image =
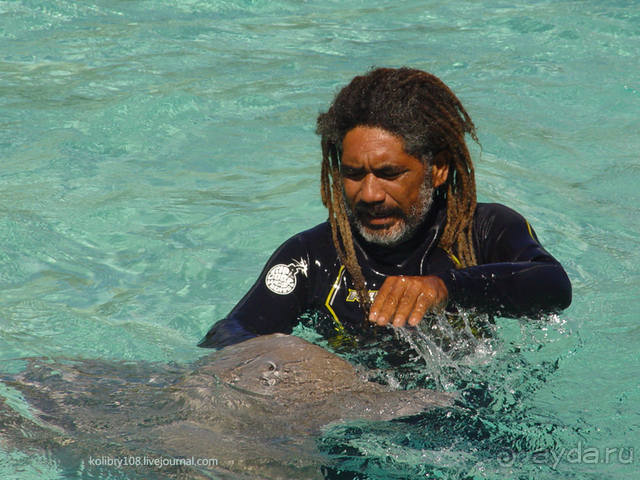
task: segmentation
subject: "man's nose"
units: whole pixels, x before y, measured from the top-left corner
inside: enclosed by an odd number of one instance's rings
[[[379,203],[384,201],[385,197],[385,192],[382,187],[381,183],[377,177],[371,173],[369,173],[363,178],[362,183],[360,198],[361,201],[367,203]]]

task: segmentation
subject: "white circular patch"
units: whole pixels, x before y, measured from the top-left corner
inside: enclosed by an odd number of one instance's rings
[[[286,295],[290,293],[295,289],[297,282],[295,273],[295,270],[284,264],[279,264],[272,267],[268,272],[265,279],[265,283],[268,289],[277,294],[282,295]]]

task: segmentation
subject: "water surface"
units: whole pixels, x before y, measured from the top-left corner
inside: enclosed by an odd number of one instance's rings
[[[495,343],[446,372],[453,385],[471,393],[478,410],[445,419],[426,416],[415,421],[330,429],[320,442],[343,471],[364,471],[361,478],[631,478],[638,469],[619,458],[604,460],[605,448],[632,449],[640,463],[639,308],[639,105],[640,9],[636,1],[443,2],[439,1],[329,1],[321,2],[225,0],[120,1],[14,0],[0,2],[0,353],[5,370],[21,368],[20,358],[31,356],[176,361],[190,361],[205,353],[193,347],[209,326],[227,313],[251,285],[271,252],[287,237],[326,219],[319,195],[319,142],[314,133],[315,116],[326,107],[339,87],[372,66],[414,66],[437,74],[458,94],[475,121],[483,149],[473,147],[480,201],[503,202],[527,216],[546,248],[565,265],[574,285],[574,302],[566,312],[545,322],[498,319]],[[82,474],[62,470],[54,461],[4,450],[0,455],[0,476],[24,479],[82,478]],[[565,453],[581,447],[580,461],[536,461],[532,452]],[[584,457],[586,447],[601,453],[600,458]]]

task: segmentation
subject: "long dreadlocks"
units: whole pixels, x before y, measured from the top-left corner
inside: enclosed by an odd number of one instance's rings
[[[365,314],[369,311],[371,303],[360,266],[357,260],[350,226],[347,215],[340,168],[342,141],[347,132],[358,126],[379,127],[392,133],[404,140],[404,151],[429,165],[436,154],[442,151],[448,151],[449,173],[446,182],[438,189],[446,198],[446,224],[438,245],[455,260],[458,268],[475,265],[476,258],[472,243],[472,221],[476,205],[476,191],[473,165],[465,141],[465,134],[469,134],[478,143],[473,122],[454,93],[439,78],[420,70],[405,68],[396,69],[380,68],[371,71],[365,75],[356,77],[338,93],[328,111],[319,115],[317,121],[317,132],[321,137],[322,150],[321,189],[323,203],[328,209],[332,238],[340,260],[351,276]]]

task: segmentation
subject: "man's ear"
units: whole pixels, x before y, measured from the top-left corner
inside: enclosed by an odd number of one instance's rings
[[[436,188],[440,186],[445,183],[448,177],[449,169],[449,150],[445,150],[438,153],[434,158],[432,164],[432,177],[433,187]]]

